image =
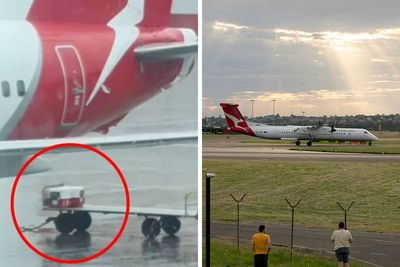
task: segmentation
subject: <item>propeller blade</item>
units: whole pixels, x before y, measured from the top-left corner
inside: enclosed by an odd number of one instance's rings
[[[331,132],[335,132],[336,131],[335,127],[335,123],[333,123],[331,127]]]

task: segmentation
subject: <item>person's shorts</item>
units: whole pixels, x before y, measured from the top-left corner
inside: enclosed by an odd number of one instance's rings
[[[348,247],[343,247],[335,250],[335,254],[338,261],[338,262],[349,263],[349,253],[350,251]]]
[[[267,267],[268,265],[268,254],[257,254],[255,255],[254,256],[254,266],[257,267]]]

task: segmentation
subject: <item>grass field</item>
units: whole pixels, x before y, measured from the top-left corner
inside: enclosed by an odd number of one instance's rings
[[[375,146],[366,147],[368,146],[362,147],[340,147],[340,145],[322,146],[317,146],[313,145],[312,147],[300,147],[292,148],[289,150],[306,151],[327,152],[350,153],[358,153],[381,154],[400,154],[400,145],[398,146],[392,146],[394,145],[386,146],[379,146],[373,147]]]
[[[271,161],[219,160],[203,160],[203,173],[206,169],[218,175],[212,181],[212,218],[217,221],[234,222],[236,218],[236,206],[229,194],[249,193],[241,205],[241,222],[262,221],[284,223],[290,223],[290,211],[284,199],[287,198],[293,202],[301,198],[302,202],[296,210],[296,224],[311,228],[332,229],[336,227],[337,222],[343,218],[343,213],[337,208],[336,200],[347,206],[352,200],[356,201],[348,216],[348,225],[353,230],[380,232],[400,232],[400,180],[400,164],[394,163],[364,163],[342,162],[338,163],[301,161],[297,162]]]
[[[242,246],[240,253],[238,253],[235,245],[224,241],[211,241],[211,266],[216,267],[253,266],[253,256],[251,252],[250,246]],[[318,255],[312,255],[295,252],[292,259],[292,263],[290,266],[290,254],[287,249],[279,248],[274,248],[269,256],[269,266],[280,267],[285,267],[289,266],[296,267],[300,267],[304,266],[311,267],[332,267],[337,266],[333,257],[326,257]],[[357,267],[365,266],[352,262],[350,266]],[[203,249],[203,266],[205,266],[205,249]]]

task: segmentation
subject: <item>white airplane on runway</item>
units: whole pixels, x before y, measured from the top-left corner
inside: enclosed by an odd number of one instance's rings
[[[334,141],[366,141],[371,145],[373,140],[374,141],[380,140],[366,129],[354,128],[337,128],[333,126],[328,126],[321,124],[314,126],[274,126],[257,123],[246,122],[238,108],[238,104],[220,103],[221,106],[225,114],[229,130],[235,132],[266,139],[277,140],[289,140],[295,142],[296,145],[300,145],[300,140],[307,140],[307,146],[311,146],[313,141],[325,140]]]

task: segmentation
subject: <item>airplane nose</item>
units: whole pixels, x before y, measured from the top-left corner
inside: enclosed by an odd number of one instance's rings
[[[371,134],[372,140],[373,141],[379,141],[379,137],[378,139],[374,134]]]

